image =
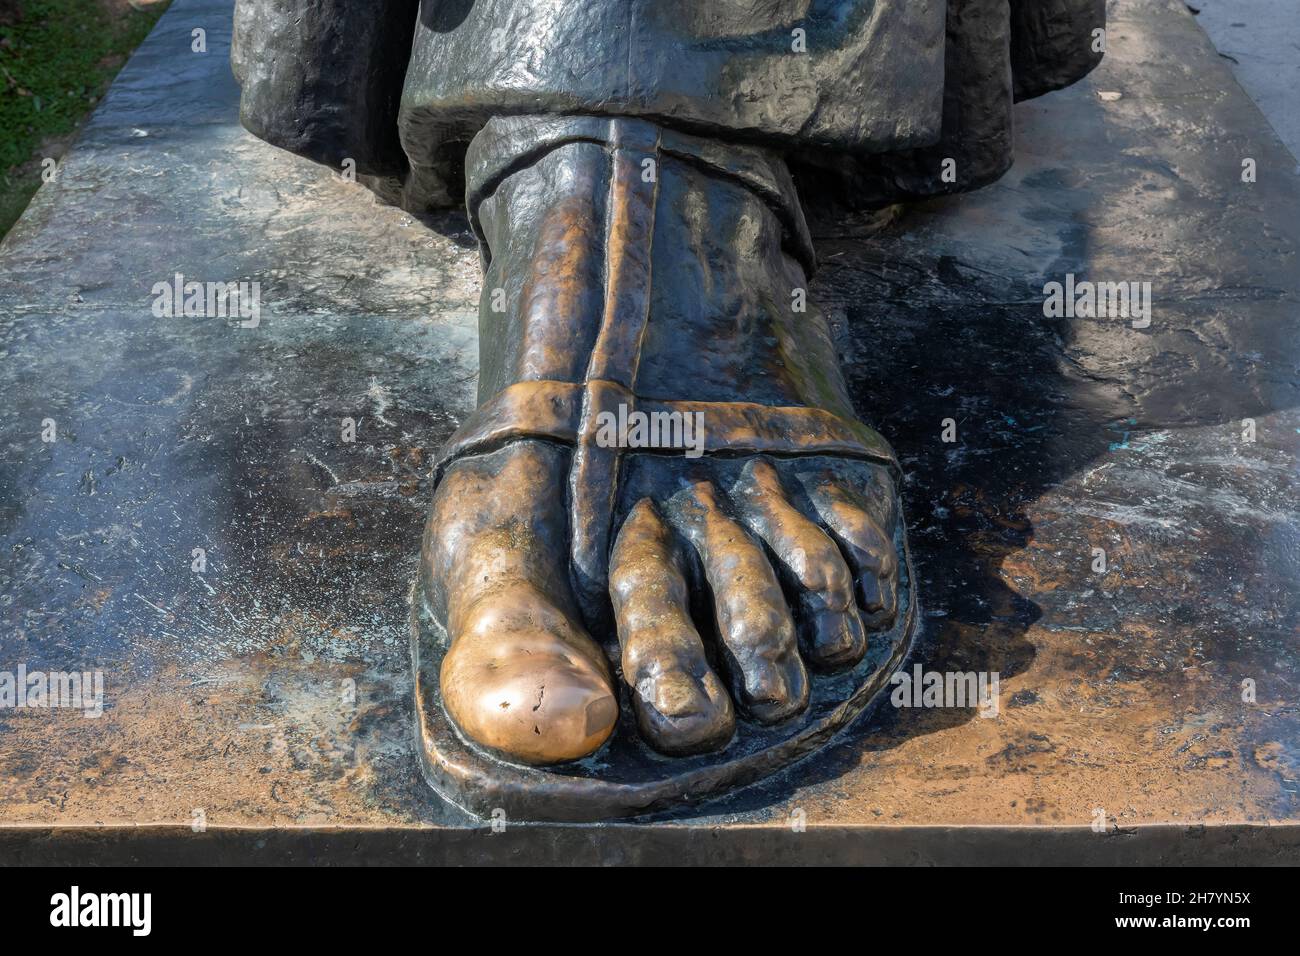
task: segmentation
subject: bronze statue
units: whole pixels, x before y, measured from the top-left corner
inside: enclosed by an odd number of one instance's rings
[[[644,813],[744,785],[814,751],[872,702],[907,650],[917,611],[893,451],[851,408],[827,324],[805,292],[815,259],[804,210],[831,215],[985,185],[1011,163],[1013,102],[1074,82],[1097,63],[1104,48],[1103,0],[341,0],[238,0],[234,58],[245,126],[261,137],[337,169],[349,161],[379,195],[417,211],[464,202],[483,255],[479,406],[441,450],[412,608],[420,745],[429,782],[448,798],[483,815],[579,820]]]

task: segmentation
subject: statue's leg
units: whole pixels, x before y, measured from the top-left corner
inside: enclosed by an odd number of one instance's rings
[[[814,675],[856,666],[876,632],[893,628],[897,617],[901,537],[895,468],[887,446],[853,416],[825,320],[806,297],[807,237],[781,162],[765,153],[671,133],[644,122],[586,118],[520,119],[490,123],[470,152],[470,213],[483,242],[487,264],[481,306],[481,407],[446,449],[424,544],[421,593],[451,642],[440,669],[442,705],[466,737],[515,761],[545,765],[595,752],[614,731],[621,695],[644,741],[664,755],[694,754],[726,749],[738,722],[777,726],[806,710]]]

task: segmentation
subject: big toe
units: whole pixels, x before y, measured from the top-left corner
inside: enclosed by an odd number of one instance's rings
[[[544,765],[579,759],[597,750],[611,734],[617,721],[618,707],[614,686],[601,649],[589,637],[558,612],[521,615],[497,613],[490,605],[454,640],[441,669],[441,689],[446,710],[462,732],[481,745],[525,764]]]

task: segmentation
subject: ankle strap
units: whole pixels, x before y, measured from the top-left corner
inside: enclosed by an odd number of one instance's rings
[[[811,277],[816,265],[813,245],[793,181],[783,160],[771,150],[688,134],[644,120],[620,117],[578,116],[515,116],[492,118],[474,138],[466,154],[466,204],[472,228],[482,248],[487,249],[477,209],[508,176],[537,162],[544,154],[570,142],[590,142],[613,148],[628,148],[649,154],[662,153],[716,175],[733,179],[757,194],[774,212],[783,226],[785,247]]]

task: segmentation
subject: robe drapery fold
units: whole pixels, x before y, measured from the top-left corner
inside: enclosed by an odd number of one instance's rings
[[[337,169],[350,159],[361,178],[387,198],[417,211],[462,203],[464,153],[469,141],[494,115],[559,114],[638,117],[687,132],[764,146],[785,156],[804,201],[858,208],[976,188],[1000,177],[1013,159],[1012,103],[1070,84],[1100,61],[1105,0],[581,0],[237,0],[233,63],[243,91],[240,118],[260,138]],[[943,176],[943,160],[954,160],[955,176]]]

